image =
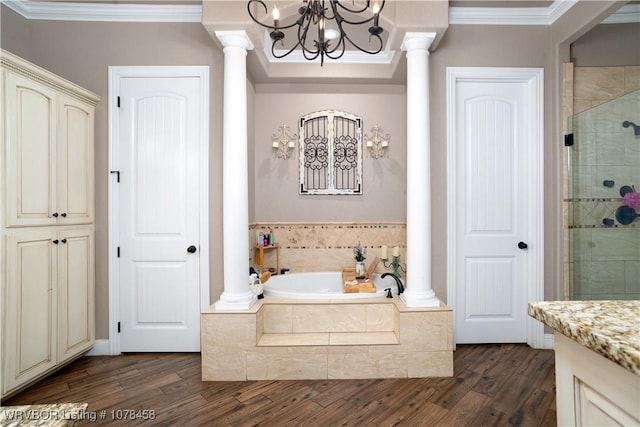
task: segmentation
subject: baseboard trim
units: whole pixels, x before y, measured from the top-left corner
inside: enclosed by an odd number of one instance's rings
[[[97,339],[92,349],[88,351],[85,355],[88,356],[106,356],[111,355],[110,350],[110,341],[107,339]]]

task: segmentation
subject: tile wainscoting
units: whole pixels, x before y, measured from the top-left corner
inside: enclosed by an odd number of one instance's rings
[[[260,232],[267,233],[272,230],[275,237],[275,242],[280,246],[280,267],[289,269],[293,272],[340,271],[344,267],[354,267],[353,247],[360,241],[362,246],[367,250],[366,265],[376,257],[380,255],[381,246],[385,245],[389,247],[389,254],[394,246],[400,246],[401,260],[405,259],[406,241],[406,223],[289,223],[261,222],[249,224],[250,264],[255,266],[255,249],[257,242],[257,236]],[[275,266],[273,253],[266,253],[264,267]],[[386,271],[381,263],[376,271],[380,273]]]

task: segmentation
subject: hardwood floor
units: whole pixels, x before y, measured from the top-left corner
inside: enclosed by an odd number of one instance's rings
[[[205,426],[415,426],[556,426],[554,353],[550,350],[536,350],[524,345],[459,345],[454,354],[455,376],[450,378],[416,379],[322,380],[226,382],[201,382],[200,377],[200,354],[131,354],[114,357],[84,357],[5,402],[2,406],[28,404],[67,402],[88,402],[88,415],[97,417],[96,421],[86,420],[78,425]],[[153,420],[114,420],[131,414],[142,417],[153,415]]]

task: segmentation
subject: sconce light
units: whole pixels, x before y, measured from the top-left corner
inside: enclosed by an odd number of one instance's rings
[[[375,159],[378,159],[384,156],[387,150],[389,145],[390,135],[382,136],[383,129],[375,125],[371,130],[373,133],[372,137],[365,134],[365,143],[371,157]]]
[[[295,140],[297,137],[296,133],[292,136],[288,134],[289,130],[289,126],[284,124],[278,127],[278,131],[272,135],[272,148],[276,153],[277,157],[285,160],[289,158],[295,147]]]

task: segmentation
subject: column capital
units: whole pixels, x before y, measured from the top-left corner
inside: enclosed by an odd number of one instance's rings
[[[405,51],[409,51],[417,49],[423,49],[427,50],[431,45],[435,39],[437,33],[433,32],[407,32],[405,36],[401,45],[401,50]]]
[[[224,47],[238,47],[242,48],[246,50],[253,50],[254,46],[245,30],[238,30],[236,31],[215,31],[215,34]]]

